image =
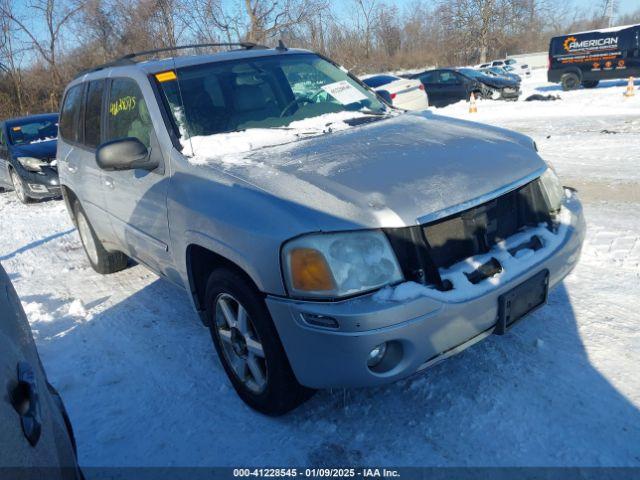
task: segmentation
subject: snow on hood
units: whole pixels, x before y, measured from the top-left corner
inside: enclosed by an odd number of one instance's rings
[[[323,214],[321,229],[393,227],[416,224],[426,216],[460,207],[469,208],[468,203],[494,193],[508,185],[529,181],[534,174],[540,173],[547,167],[534,150],[532,142],[528,137],[494,127],[433,115],[429,112],[402,114],[356,127],[330,125],[334,133],[321,135],[314,129],[311,138],[300,140],[299,133],[306,129],[291,123],[292,130],[255,130],[195,139],[197,156],[190,161],[215,166],[283,200],[301,205]],[[325,124],[329,121],[327,115],[313,119]],[[326,216],[334,217],[335,222],[327,226]]]

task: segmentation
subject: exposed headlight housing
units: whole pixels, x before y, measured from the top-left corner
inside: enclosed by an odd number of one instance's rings
[[[556,212],[560,210],[564,196],[564,190],[558,177],[553,169],[550,166],[542,175],[540,178],[541,189],[544,197],[552,212]]]
[[[42,167],[49,164],[43,160],[32,157],[17,157],[17,161],[26,169],[33,172],[38,172],[42,171]]]
[[[284,245],[282,252],[282,263],[288,290],[294,297],[337,298],[370,291],[404,279],[395,255],[386,237],[383,232],[374,230],[324,234],[311,234],[291,240]]]

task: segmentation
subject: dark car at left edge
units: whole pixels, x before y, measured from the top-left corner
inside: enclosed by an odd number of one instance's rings
[[[21,203],[27,203],[36,199],[45,199],[59,197],[61,193],[57,167],[56,154],[58,127],[58,113],[49,113],[10,119],[0,122],[0,188],[13,189]]]

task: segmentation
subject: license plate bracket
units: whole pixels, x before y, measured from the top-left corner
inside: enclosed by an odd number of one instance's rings
[[[549,283],[549,271],[545,269],[535,275],[507,292],[499,296],[498,301],[498,317],[494,333],[499,335],[503,335],[512,326],[519,320],[536,310],[547,302]]]

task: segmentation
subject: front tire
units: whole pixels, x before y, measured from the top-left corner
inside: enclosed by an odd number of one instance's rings
[[[561,78],[561,84],[564,91],[567,91],[577,89],[580,85],[580,79],[576,73],[564,73]]]
[[[300,405],[313,395],[314,391],[299,384],[294,375],[270,315],[261,294],[245,277],[234,270],[226,268],[221,268],[214,271],[209,278],[206,290],[206,308],[213,342],[221,362],[236,392],[247,405],[261,413],[273,416],[285,414]]]
[[[24,204],[29,204],[32,200],[26,192],[27,187],[16,171],[16,170],[10,168],[10,175],[12,182],[14,191],[19,201]]]
[[[128,260],[127,256],[120,252],[110,252],[105,249],[100,240],[96,235],[86,215],[79,202],[76,201],[74,207],[74,214],[79,234],[88,260],[92,267],[97,273],[104,274],[108,274],[117,272],[126,268]]]

